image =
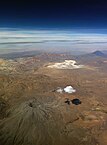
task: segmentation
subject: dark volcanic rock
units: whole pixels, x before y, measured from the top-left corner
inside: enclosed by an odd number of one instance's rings
[[[73,104],[77,105],[81,104],[81,101],[80,100],[76,98],[76,99],[71,100]]]
[[[70,105],[70,100],[67,98],[65,102],[66,103],[69,105]]]

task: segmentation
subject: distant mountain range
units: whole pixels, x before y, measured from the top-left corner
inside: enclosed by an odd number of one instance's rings
[[[38,51],[27,51],[23,52],[16,52],[5,54],[0,54],[0,58],[11,59],[19,58],[24,57],[32,57],[40,54],[40,52]]]
[[[0,58],[11,59],[19,58],[24,57],[31,57],[35,56],[40,55],[42,54],[43,56],[42,57],[48,54],[50,54],[48,55],[52,54],[52,57],[54,54],[54,57],[58,55],[59,54],[59,55],[62,54],[65,56],[66,54],[68,56],[69,54],[69,57],[72,56],[71,58],[84,59],[86,59],[97,58],[95,57],[100,58],[98,57],[103,58],[107,58],[107,50],[100,51],[98,50],[96,51],[95,51],[91,53],[85,54],[75,55],[68,53],[70,54],[65,53],[56,53],[58,52],[54,53],[41,53],[40,51],[30,51],[20,52],[16,52],[5,54],[0,54]]]
[[[107,51],[106,50],[102,51],[96,50],[98,51],[95,51],[91,53],[86,54],[78,56],[76,57],[79,58],[88,58],[86,59],[91,58],[89,59],[94,58],[100,58],[98,57],[103,58],[107,58]]]
[[[97,56],[102,57],[107,57],[107,51],[96,51],[91,54]]]

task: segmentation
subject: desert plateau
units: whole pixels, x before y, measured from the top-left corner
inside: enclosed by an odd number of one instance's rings
[[[18,58],[1,58],[0,61],[0,145],[107,145],[107,81],[107,58],[97,55],[98,52],[94,52],[93,54],[89,54],[81,56],[74,56],[66,54],[42,53],[35,56],[30,56]],[[79,99],[75,101],[81,100],[79,104],[77,101],[77,104],[73,103],[72,99]]]

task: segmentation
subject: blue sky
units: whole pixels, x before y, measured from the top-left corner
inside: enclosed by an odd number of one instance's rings
[[[0,26],[5,27],[21,27],[26,28],[24,27],[31,28],[31,27],[36,28],[79,28],[77,27],[84,28],[92,28],[96,29],[96,28],[100,29],[105,28],[107,29],[107,0],[13,0],[2,0],[0,4]]]

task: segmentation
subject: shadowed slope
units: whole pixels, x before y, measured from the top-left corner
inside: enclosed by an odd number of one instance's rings
[[[34,99],[27,102],[23,103],[19,106],[10,110],[8,118],[3,121],[3,124],[0,125],[1,130],[0,133],[0,142],[1,142],[6,145],[14,145],[12,144],[19,145],[27,145],[42,144],[46,145],[45,144],[46,141],[46,144],[50,144],[51,141],[54,142],[53,137],[54,136],[56,140],[59,138],[59,130],[57,130],[58,126],[60,129],[60,124],[57,122],[54,123],[52,122],[56,120],[57,117],[57,121],[60,116],[58,116],[55,112],[55,116],[54,113],[55,110],[53,111],[48,104],[43,104],[38,101]]]
[[[61,107],[60,109],[61,102],[58,103],[58,100],[54,100],[54,97],[42,98],[37,99],[39,100],[33,99],[25,102],[21,104],[16,106],[9,111],[7,117],[0,124],[0,145],[68,145],[78,145],[76,144],[85,145],[90,145],[90,143],[94,145],[94,143],[89,135],[88,140],[84,142],[83,139],[87,134],[85,129],[76,127],[76,126],[71,123],[67,124],[65,121],[63,112],[61,112]]]

